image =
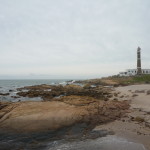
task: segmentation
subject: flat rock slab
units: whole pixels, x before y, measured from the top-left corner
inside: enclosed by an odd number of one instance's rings
[[[57,101],[35,102],[20,102],[12,103],[1,109],[0,112],[1,117],[0,122],[0,128],[5,130],[9,130],[17,132],[30,132],[53,131],[64,127],[68,127],[73,125],[77,123],[85,123],[92,124],[103,123],[114,120],[120,118],[125,111],[129,107],[128,103],[124,102],[110,101],[111,102],[99,101],[92,98],[77,96],[68,96],[70,97],[65,97],[65,99],[61,99],[61,101]],[[91,98],[91,102],[90,104],[90,100]]]
[[[8,113],[3,116],[0,121],[0,127],[3,128],[8,128],[13,130],[18,131],[21,129],[23,131],[27,131],[54,130],[64,126],[68,126],[72,124],[81,120],[83,115],[87,112],[81,108],[69,105],[62,102],[24,102],[22,103],[16,103],[4,109],[7,109]]]

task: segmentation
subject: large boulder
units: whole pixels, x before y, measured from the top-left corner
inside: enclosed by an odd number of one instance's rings
[[[49,101],[43,102],[20,102],[12,103],[8,105],[0,110],[1,117],[0,122],[0,129],[2,130],[24,132],[30,132],[51,131],[55,131],[62,128],[66,127],[71,126],[77,123],[86,123],[93,126],[98,124],[99,123],[105,123],[119,118],[124,114],[125,110],[129,107],[128,103],[124,102],[120,102],[110,101],[106,102],[104,101],[100,101],[96,99],[88,97],[76,96],[70,96],[62,98],[56,100],[56,99],[50,102]]]

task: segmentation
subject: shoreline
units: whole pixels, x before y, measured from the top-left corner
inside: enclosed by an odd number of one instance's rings
[[[119,101],[126,100],[130,101],[130,107],[129,112],[128,112],[126,117],[121,118],[121,120],[117,120],[113,122],[103,125],[97,126],[95,129],[97,130],[104,129],[116,132],[115,133],[115,135],[125,138],[134,142],[140,143],[144,145],[147,150],[150,150],[150,113],[150,95],[146,93],[148,92],[150,88],[150,85],[145,84],[142,84],[138,85],[133,85],[120,87],[114,88],[113,94],[114,93],[118,93],[117,97]],[[114,98],[113,96],[112,100]]]
[[[73,125],[77,122],[89,123],[89,121],[93,124],[91,129],[90,129],[85,126],[77,126],[73,127],[73,130],[81,129],[90,130],[96,132],[85,136],[85,140],[88,137],[97,139],[100,135],[99,133],[102,131],[107,131],[109,136],[109,133],[116,133],[112,137],[114,136],[121,137],[128,140],[130,142],[140,143],[144,145],[147,150],[150,150],[150,146],[149,142],[150,136],[150,120],[149,115],[150,109],[150,104],[148,100],[150,98],[150,94],[147,94],[150,88],[150,85],[146,84],[141,85],[119,86],[120,87],[104,86],[91,87],[86,84],[85,86],[81,87],[77,85],[67,85],[63,87],[59,86],[57,87],[50,85],[31,86],[19,89],[19,93],[25,97],[29,95],[33,97],[35,96],[46,96],[47,101],[39,102],[16,102],[7,107],[6,107],[9,112],[9,108],[14,108],[4,117],[2,116],[0,120],[1,121],[0,126],[8,128],[14,126],[16,131],[24,126],[28,127],[24,131],[30,129],[30,126],[25,126],[31,124],[35,125],[32,127],[33,131],[39,131],[45,129],[48,131],[53,128],[57,130],[59,128],[64,126],[68,127]],[[58,95],[66,91],[66,96],[55,98],[55,95]],[[130,109],[128,109],[128,103],[130,103]],[[49,90],[50,88],[54,91],[50,94],[51,90]],[[24,92],[21,90],[26,90],[26,89],[30,90]],[[19,121],[20,126],[15,123]],[[54,122],[52,121],[52,117],[56,121]],[[53,112],[47,110],[51,110],[56,110]],[[48,126],[54,124],[56,126]],[[66,135],[71,131],[68,131],[65,135]],[[1,110],[0,115],[3,115]],[[34,121],[33,118],[37,118]],[[50,101],[47,100],[50,98]],[[68,117],[65,116],[68,115]],[[94,129],[93,128],[96,125]],[[71,134],[74,135],[74,133]]]

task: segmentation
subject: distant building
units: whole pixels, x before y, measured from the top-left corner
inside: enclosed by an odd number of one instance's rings
[[[137,69],[128,69],[124,72],[120,72],[119,75],[120,76],[132,76],[137,75]],[[141,71],[141,74],[150,74],[150,69],[141,69],[142,73]]]
[[[144,74],[150,74],[150,69],[142,69],[141,66],[141,49],[139,46],[137,49],[137,69],[128,69],[124,72],[120,72],[119,75],[120,76],[132,76]]]

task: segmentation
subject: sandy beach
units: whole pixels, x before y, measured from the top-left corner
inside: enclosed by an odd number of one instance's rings
[[[107,124],[101,125],[96,127],[95,130],[99,130],[104,129],[114,131],[117,136],[128,139],[130,141],[143,144],[147,150],[150,150],[150,96],[148,91],[150,90],[150,85],[144,84],[140,85],[133,85],[121,87],[114,88],[112,93],[113,93],[114,96],[110,99],[115,99],[120,101],[125,100],[130,101],[130,104],[131,106],[128,113],[127,114],[125,118],[124,116],[121,120],[117,120],[113,122]]]

